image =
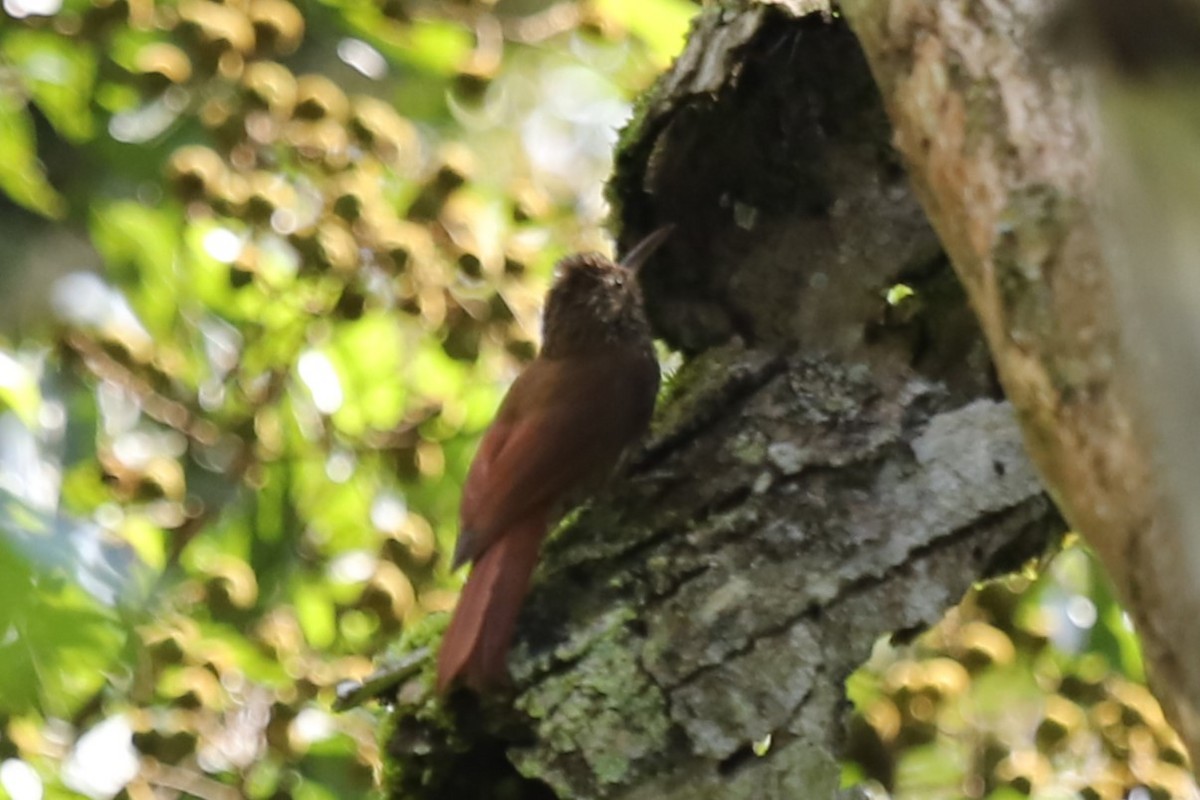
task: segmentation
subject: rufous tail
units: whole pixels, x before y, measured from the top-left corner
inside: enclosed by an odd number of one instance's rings
[[[474,565],[463,589],[453,616],[443,638],[438,658],[437,692],[444,696],[457,680],[474,691],[481,692],[506,682],[508,676],[506,658],[515,627],[547,527],[543,518],[538,515],[510,528],[486,550]]]

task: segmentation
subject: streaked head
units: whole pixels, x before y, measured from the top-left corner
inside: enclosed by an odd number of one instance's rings
[[[671,227],[658,229],[638,245],[618,264],[597,253],[576,254],[563,259],[557,264],[555,280],[548,296],[544,314],[544,354],[551,357],[578,350],[592,350],[609,344],[626,342],[634,338],[650,339],[649,327],[645,317],[636,272],[670,234]]]

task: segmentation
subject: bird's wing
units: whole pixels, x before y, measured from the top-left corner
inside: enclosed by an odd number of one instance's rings
[[[598,363],[595,358],[583,363],[561,360],[536,360],[513,384],[493,424],[485,436],[470,469],[462,497],[460,534],[455,553],[454,566],[479,557],[509,526],[535,512],[545,512],[594,475],[607,473],[628,443],[648,422],[658,381],[657,365],[629,354],[617,353],[602,358],[616,360],[613,364]]]

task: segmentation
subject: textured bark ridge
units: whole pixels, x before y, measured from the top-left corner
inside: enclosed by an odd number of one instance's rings
[[[510,751],[518,769],[549,784],[562,797],[832,797],[837,785],[836,749],[844,707],[843,681],[882,634],[919,628],[935,620],[980,576],[1011,568],[1042,547],[1060,525],[1021,449],[1020,434],[1007,405],[984,398],[961,406],[947,391],[917,376],[887,385],[868,369],[809,359],[781,359],[730,346],[707,353],[687,370],[706,376],[675,399],[676,407],[715,414],[685,417],[660,431],[645,459],[611,495],[588,507],[548,549],[514,660],[521,692],[516,706],[531,718],[535,744]]]
[[[660,336],[687,354],[685,366],[672,378],[647,447],[605,491],[564,525],[546,547],[511,655],[516,698],[465,713],[538,789],[565,798],[823,798],[837,796],[845,679],[881,635],[917,630],[939,618],[976,579],[1019,565],[1063,530],[1028,461],[1010,407],[1000,400],[982,335],[891,146],[889,122],[857,43],[843,22],[799,8],[756,5],[740,12],[709,7],[698,20],[686,51],[656,88],[622,143],[611,193],[629,241],[668,221],[678,226],[660,258],[644,270],[649,311]],[[401,721],[390,752],[401,767],[429,749],[429,740]],[[900,281],[916,295],[890,304],[887,291]]]

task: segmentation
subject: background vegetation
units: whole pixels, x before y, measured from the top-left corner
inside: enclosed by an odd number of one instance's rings
[[[539,301],[554,260],[573,249],[604,249],[602,184],[629,104],[680,47],[693,6],[684,0],[439,0],[181,0],[5,0],[0,26],[0,493],[0,789],[15,797],[351,798],[369,794],[382,773],[375,710],[330,711],[337,683],[366,675],[403,628],[452,605],[455,581],[438,557],[454,540],[458,492],[476,438],[490,419],[503,386],[536,348]],[[1191,790],[1180,749],[1144,688],[1135,641],[1083,550],[1070,549],[1043,573],[986,586],[936,630],[905,649],[883,647],[850,685],[859,707],[847,776],[908,797],[1067,796],[1090,784],[1170,796]]]
[[[435,558],[455,536],[457,494],[475,439],[491,416],[503,385],[534,351],[540,298],[551,264],[568,249],[604,248],[602,187],[616,133],[633,99],[681,44],[691,7],[677,0],[559,4],[292,2],[281,0],[20,4],[9,1],[0,31],[0,219],[5,242],[0,440],[0,711],[4,786],[14,795],[36,775],[48,797],[176,790],[197,797],[352,797],[365,795],[381,770],[371,713],[330,714],[333,686],[364,674],[402,626],[454,602],[444,562]]]

